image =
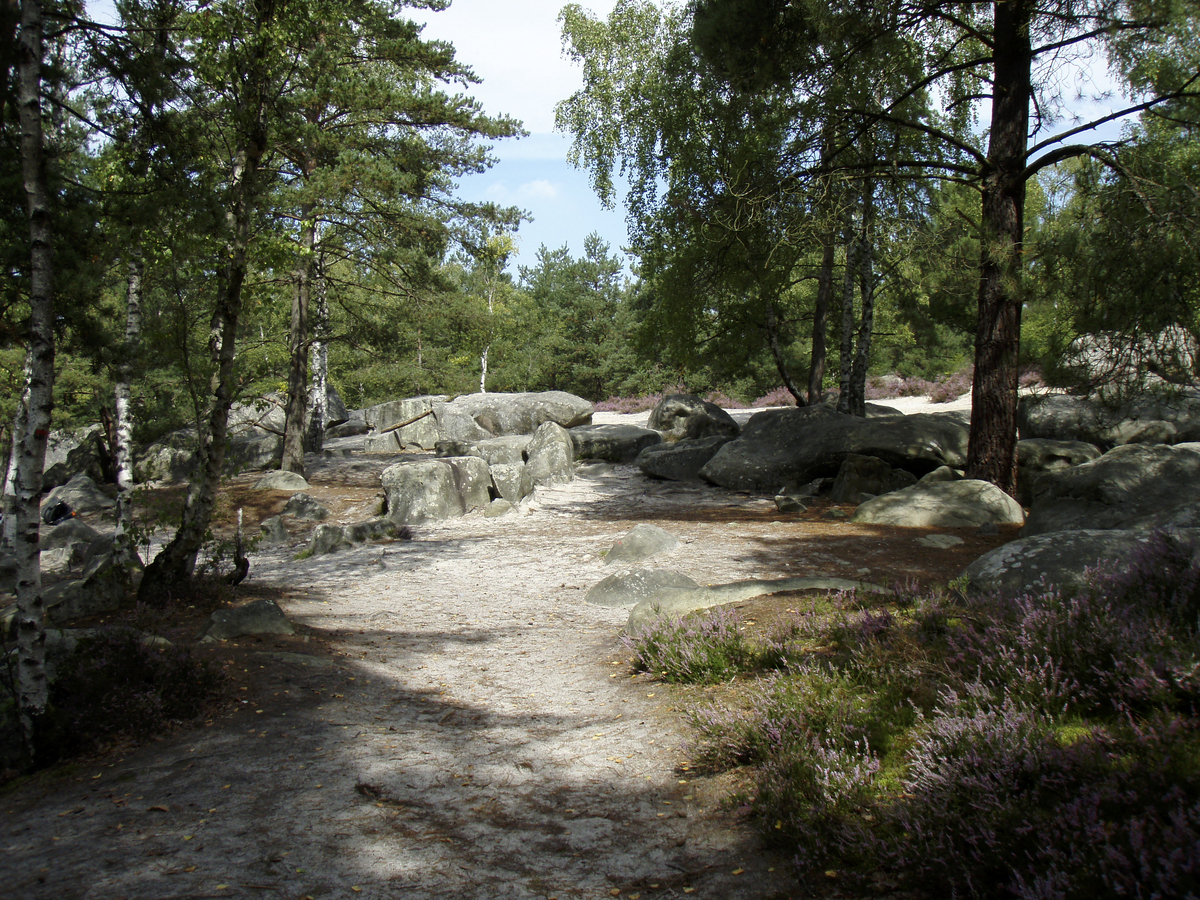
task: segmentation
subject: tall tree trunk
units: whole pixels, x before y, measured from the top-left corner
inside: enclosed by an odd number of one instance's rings
[[[821,402],[823,391],[823,381],[827,364],[827,335],[828,315],[832,291],[836,247],[832,232],[826,232],[821,235],[822,261],[818,279],[818,287],[813,316],[811,352],[811,361],[808,384],[808,404],[813,405]]]
[[[1021,308],[1021,258],[1026,183],[1024,177],[1031,89],[1031,0],[1007,0],[994,3],[994,50],[995,68],[989,150],[982,181],[982,252],[967,477],[989,481],[1011,495],[1016,494],[1016,419]]]
[[[316,235],[316,224],[311,203],[302,207],[299,257],[296,268],[290,329],[288,395],[285,419],[285,430],[281,469],[303,475],[308,405],[309,313]]]
[[[328,350],[325,338],[328,329],[329,315],[325,281],[323,275],[323,267],[318,265],[314,274],[317,282],[315,320],[313,324],[312,359],[312,384],[310,392],[309,419],[307,446],[310,451],[318,453],[322,450],[328,419]]]
[[[236,153],[230,181],[230,203],[227,215],[230,236],[226,248],[226,262],[210,322],[209,351],[213,366],[206,417],[200,422],[198,470],[190,483],[178,531],[145,570],[137,598],[149,606],[160,606],[168,600],[172,587],[190,578],[209,526],[224,463],[230,408],[234,399],[237,326],[242,306],[242,291],[247,272],[252,213],[258,187],[259,167],[266,148],[267,130],[262,83],[252,86],[256,92],[248,100],[253,108],[241,110],[248,118],[246,131],[241,135],[242,145]],[[250,63],[255,69],[261,61],[261,55]]]
[[[860,320],[852,369],[850,412],[854,415],[865,416],[865,391],[872,341],[875,285],[873,268],[874,210],[874,184],[868,180],[865,187],[863,198],[863,220],[858,253],[861,306]]]
[[[774,300],[768,298],[765,314],[765,328],[769,344],[775,364],[783,385],[795,399],[797,406],[805,406],[805,400],[799,389],[792,381],[779,339],[779,330]]]
[[[113,451],[118,489],[114,538],[114,560],[119,565],[128,567],[134,560],[134,549],[131,537],[133,488],[131,383],[141,338],[141,307],[143,264],[139,257],[129,262],[127,278],[127,316],[124,346],[114,388],[115,404],[115,419]]]
[[[854,321],[854,292],[856,269],[854,257],[857,239],[852,227],[848,224],[845,230],[845,254],[840,345],[840,367],[839,394],[837,410],[844,413],[849,413],[851,406]]]
[[[17,437],[14,488],[14,550],[17,561],[17,610],[15,621],[18,643],[17,689],[19,718],[28,762],[33,762],[37,757],[36,728],[47,701],[48,687],[44,663],[45,629],[40,566],[40,502],[46,445],[52,415],[54,371],[53,240],[42,130],[41,71],[44,50],[41,0],[22,0],[18,53],[19,107],[22,167],[29,222],[31,265],[30,312],[27,345],[24,429]]]

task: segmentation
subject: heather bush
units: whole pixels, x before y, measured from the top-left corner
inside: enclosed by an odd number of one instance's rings
[[[740,632],[740,619],[735,610],[720,608],[711,614],[660,618],[623,638],[626,646],[634,653],[638,666],[668,682],[679,683],[712,683],[722,681],[754,667],[755,658]]]
[[[800,872],[835,869],[850,881],[883,868],[932,895],[987,898],[1200,897],[1200,553],[1171,534],[1158,534],[1121,570],[1091,572],[1083,588],[1072,592],[1043,591],[1017,598],[973,597],[900,588],[886,605],[849,594],[833,595],[792,616],[757,645],[738,644],[743,666],[769,667],[733,706],[708,703],[691,710],[695,763],[713,769],[750,765],[754,784],[748,807],[770,839],[794,848]]]
[[[797,405],[795,397],[784,387],[779,387],[754,400],[750,405],[753,408],[784,407],[793,407]]]
[[[95,746],[115,736],[145,737],[163,729],[170,723],[195,718],[216,695],[224,683],[223,673],[215,663],[196,658],[187,646],[158,644],[133,628],[121,627],[101,630],[81,641],[75,652],[62,663],[51,687],[47,732],[41,743],[54,755],[60,756]]]

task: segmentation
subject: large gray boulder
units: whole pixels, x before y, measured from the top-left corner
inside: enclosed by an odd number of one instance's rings
[[[1200,388],[1188,387],[1147,391],[1119,399],[1059,394],[1022,397],[1018,407],[1017,421],[1021,439],[1044,438],[1068,441],[1083,441],[1107,448],[1134,443],[1158,443],[1175,444],[1200,440]]]
[[[472,421],[489,436],[533,434],[545,423],[554,423],[564,428],[570,428],[590,423],[593,412],[593,404],[577,396],[561,391],[473,394],[460,396],[447,403],[439,416],[464,416]],[[447,438],[462,439],[447,433]]]
[[[903,469],[896,469],[877,457],[849,454],[843,461],[831,487],[829,498],[832,503],[858,504],[871,497],[889,493],[915,484],[918,478]]]
[[[638,562],[657,554],[671,551],[678,547],[680,542],[678,538],[658,526],[647,523],[640,523],[613,544],[605,556],[605,565],[622,565]]]
[[[485,508],[490,502],[491,475],[485,462],[476,456],[422,461],[406,461],[391,466],[383,471],[381,478],[387,500],[388,518],[400,524],[414,524],[426,521],[435,521],[460,516],[471,510]]]
[[[48,439],[42,484],[42,490],[46,491],[67,483],[74,475],[86,474],[99,484],[111,478],[111,473],[106,471],[106,454],[102,446],[102,430],[98,424],[78,431],[66,430],[51,432]]]
[[[501,437],[489,438],[472,442],[449,440],[438,441],[435,450],[435,456],[443,458],[449,457],[472,456],[481,458],[491,466],[499,464],[504,465],[519,465],[524,463],[531,436],[527,435],[509,435]]]
[[[938,527],[949,528],[978,527],[982,525],[1022,525],[1025,517],[1021,506],[1011,497],[990,483],[972,479],[963,479],[958,481],[922,483],[871,499],[860,505],[852,516],[851,522],[909,527]]]
[[[1087,529],[1042,534],[1010,542],[980,557],[965,570],[968,592],[980,594],[997,594],[1014,597],[1055,588],[1068,594],[1083,584],[1088,571],[1102,564],[1112,568],[1119,567],[1150,541],[1153,533],[1148,531]],[[1200,530],[1190,529],[1177,532],[1178,539],[1188,541],[1200,540]]]
[[[751,417],[740,437],[724,446],[700,471],[700,477],[717,485],[738,490],[774,492],[785,484],[803,484],[821,477],[835,476],[849,454],[874,456],[897,468],[902,468],[919,475],[943,465],[959,468],[965,466],[969,428],[951,417],[930,414],[872,418],[862,418],[839,413],[824,406],[766,410]]]
[[[569,481],[573,478],[574,468],[574,444],[566,428],[553,422],[547,422],[538,427],[526,450],[528,475],[534,485],[561,483]]]
[[[66,502],[75,513],[82,514],[107,511],[115,506],[115,500],[101,489],[88,475],[81,473],[71,478],[66,484],[58,486],[44,495],[41,501],[41,508],[45,509],[60,501]]]
[[[1055,472],[1091,461],[1102,455],[1102,451],[1093,444],[1080,441],[1066,441],[1043,438],[1032,438],[1019,441],[1017,445],[1018,469],[1017,489],[1019,501],[1027,506],[1031,504],[1035,491],[1036,478],[1047,472]]]
[[[186,480],[195,474],[197,437],[194,429],[183,429],[164,436],[146,447],[135,458],[135,476],[138,481],[177,481]],[[268,433],[245,422],[242,428],[229,436],[223,468],[228,473],[278,468],[282,458],[282,434]]]
[[[1120,527],[1125,521],[1167,511],[1186,503],[1200,500],[1200,444],[1162,445],[1131,445],[1118,446],[1094,460],[1059,471],[1043,473],[1035,482],[1032,508],[1022,536],[1076,529],[1104,529]]]
[[[445,396],[421,396],[392,401],[362,410],[364,419],[370,429],[365,449],[369,452],[397,452],[404,449],[432,450],[441,436],[436,411],[444,404]]]
[[[662,433],[668,441],[702,438],[721,435],[735,438],[742,430],[727,412],[715,404],[690,394],[672,394],[663,397],[651,412],[648,421],[648,427]]]
[[[569,430],[573,442],[576,459],[597,459],[615,463],[632,463],[645,448],[663,443],[663,436],[657,431],[626,424],[581,425]]]
[[[708,437],[659,443],[647,447],[640,452],[634,463],[645,475],[675,481],[698,481],[700,471],[726,443],[734,439],[732,435],[717,435]]]

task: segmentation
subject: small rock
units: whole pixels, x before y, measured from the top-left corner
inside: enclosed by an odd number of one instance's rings
[[[294,634],[294,628],[276,602],[268,598],[261,598],[236,608],[216,611],[211,616],[209,622],[201,632],[199,639],[206,642],[229,640],[236,637],[252,634]]]
[[[305,491],[309,486],[308,482],[299,474],[281,470],[268,473],[253,485],[253,489],[263,491],[268,490],[291,491]]]

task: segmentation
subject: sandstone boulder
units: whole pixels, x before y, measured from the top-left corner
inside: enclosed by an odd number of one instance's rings
[[[806,483],[821,477],[835,476],[849,454],[877,457],[893,467],[902,468],[919,475],[943,465],[961,468],[966,462],[968,428],[956,419],[937,415],[918,415],[872,418],[862,418],[839,413],[824,406],[763,411],[751,417],[740,437],[726,444],[700,471],[700,478],[727,488],[752,491],[777,491],[782,485]]]
[[[678,538],[658,526],[647,523],[640,523],[613,544],[605,556],[605,565],[623,565],[638,562],[657,554],[671,551],[678,547],[680,542]]]
[[[100,488],[88,475],[81,473],[71,478],[67,483],[55,488],[44,495],[41,501],[41,508],[46,509],[61,501],[65,503],[78,514],[86,514],[107,511],[115,506],[115,500]]]
[[[245,635],[264,634],[294,634],[294,628],[282,610],[274,600],[267,598],[261,598],[234,608],[214,611],[199,635],[199,640],[207,642],[228,640]]]
[[[1174,445],[1121,445],[1089,462],[1058,471],[1044,473],[1037,479],[1031,512],[1022,537],[1065,530],[1117,528],[1127,520],[1165,512],[1186,503],[1200,500],[1200,444]]]
[[[626,424],[580,425],[570,429],[576,459],[596,459],[617,463],[632,463],[645,448],[662,443],[662,435],[656,431]]]
[[[843,460],[829,494],[832,503],[857,504],[871,497],[892,492],[915,484],[917,480],[915,476],[903,469],[896,469],[879,458],[851,453]]]
[[[526,451],[527,460],[526,465],[531,482],[536,485],[568,482],[573,478],[574,468],[574,444],[566,428],[554,422],[546,422],[540,425],[530,441]]]
[[[591,423],[593,404],[574,395],[560,391],[549,392],[472,394],[460,396],[446,403],[441,416],[464,416],[472,421],[489,436],[533,434],[545,423],[554,423],[564,428],[570,428]],[[447,433],[446,437],[461,439]]]
[[[1024,512],[1015,500],[990,483],[971,478],[957,481],[919,484],[871,499],[859,506],[852,518],[852,522],[909,527],[978,527],[985,524],[1006,525],[1021,525],[1024,521]]]
[[[1015,598],[1028,593],[1040,592],[1054,588],[1067,593],[1082,585],[1088,571],[1102,564],[1118,567],[1152,539],[1149,531],[1083,529],[1042,534],[1008,543],[982,556],[965,570],[969,592],[981,594],[995,593]],[[1200,539],[1200,531],[1183,531],[1181,535],[1192,540]]]
[[[730,435],[717,435],[708,437],[693,439],[686,438],[673,442],[656,443],[643,449],[634,462],[642,472],[652,477],[675,481],[698,481],[700,471],[724,445],[734,438]]]
[[[422,461],[405,461],[389,467],[380,475],[387,499],[388,518],[399,524],[414,524],[426,521],[435,521],[462,515],[471,510],[485,508],[491,501],[489,490],[492,479],[486,463],[477,457],[462,457]]]
[[[667,440],[695,439],[716,436],[736,437],[742,430],[727,412],[715,404],[690,394],[672,394],[663,397],[651,412],[648,421],[648,427],[662,433]]]
[[[293,516],[299,519],[309,521],[321,521],[328,517],[330,511],[306,493],[300,492],[292,495],[283,508],[282,514]]]
[[[1135,396],[1111,399],[1095,396],[1079,396],[1060,394],[1022,397],[1018,407],[1018,425],[1021,439],[1044,438],[1092,443],[1104,449],[1132,443],[1161,443],[1172,444],[1200,441],[1200,388],[1180,387],[1139,393]]]
[[[307,490],[309,486],[308,482],[302,475],[290,471],[276,470],[265,475],[254,484],[253,489],[261,491],[271,490],[288,492],[292,491],[297,492]]]
[[[606,607],[620,607],[633,606],[644,601],[664,596],[673,592],[699,590],[700,586],[690,578],[678,572],[660,569],[639,568],[609,576],[592,587],[584,597],[586,603]]]

